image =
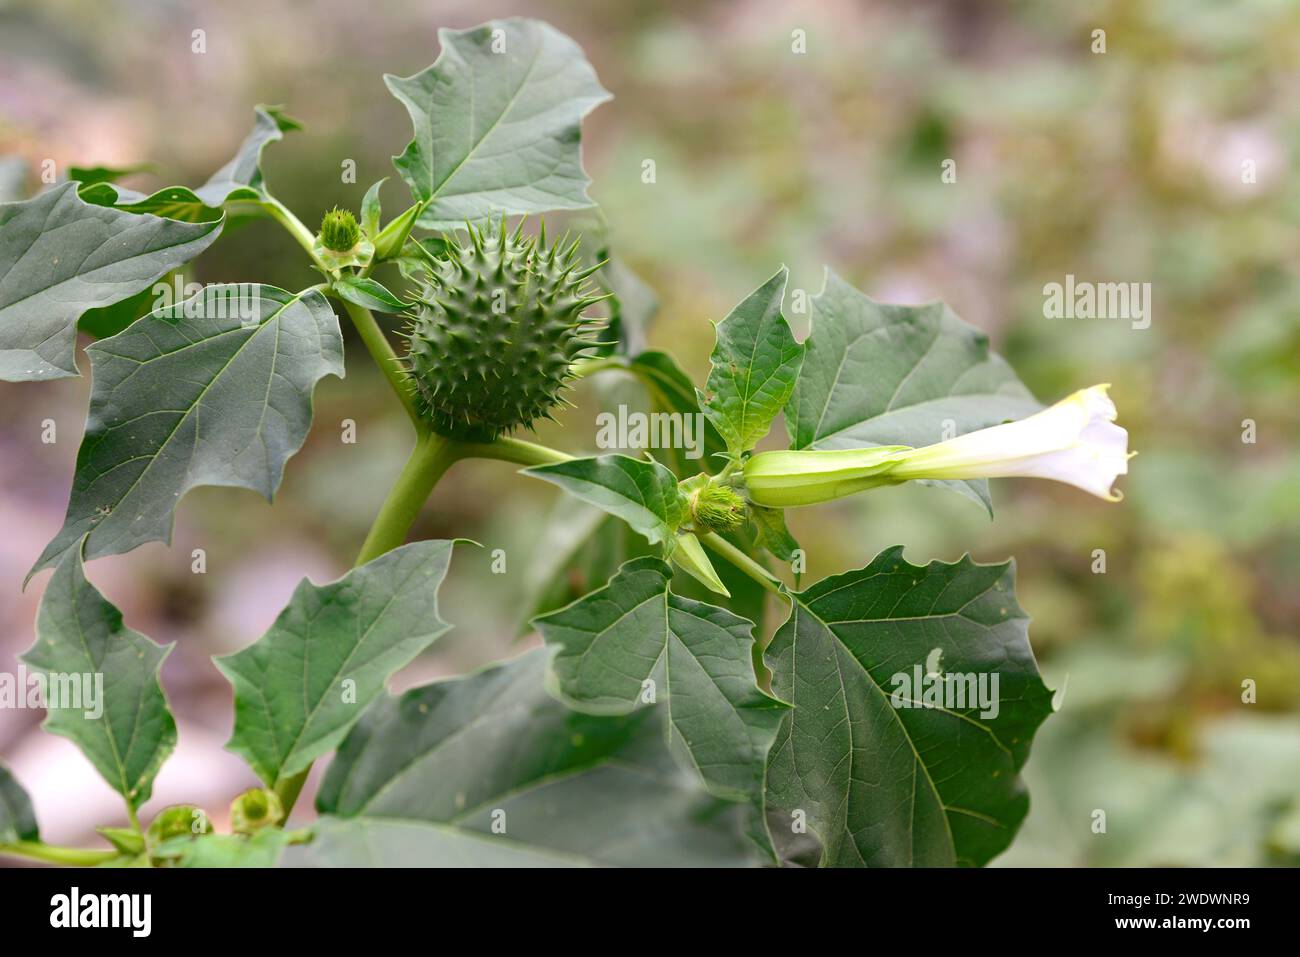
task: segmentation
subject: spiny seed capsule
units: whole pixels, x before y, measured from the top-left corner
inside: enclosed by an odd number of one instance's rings
[[[743,499],[729,487],[717,485],[706,485],[690,495],[690,508],[693,522],[697,529],[703,532],[724,532],[734,530],[742,524],[745,518],[745,504]]]
[[[524,237],[521,227],[508,236],[504,217],[494,235],[468,224],[468,246],[446,236],[446,256],[428,261],[420,293],[407,315],[408,351],[403,364],[413,383],[420,411],[437,433],[468,441],[488,441],[519,426],[531,428],[538,419],[548,417],[571,376],[571,364],[593,343],[590,334],[599,323],[582,317],[583,310],[607,297],[591,294],[590,277],[600,266],[582,268],[577,241],[546,246],[544,225],[539,237]]]
[[[361,237],[360,227],[351,211],[337,207],[323,215],[319,239],[324,247],[335,252],[348,252],[356,246]]]

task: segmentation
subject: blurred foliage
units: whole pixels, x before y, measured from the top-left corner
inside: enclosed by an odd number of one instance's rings
[[[334,203],[354,207],[408,137],[402,108],[383,91],[380,73],[410,74],[434,59],[437,30],[519,12],[548,19],[579,40],[616,98],[588,121],[587,156],[606,242],[661,300],[648,340],[702,379],[717,319],[783,261],[792,267],[791,287],[816,293],[826,263],[879,300],[942,300],[983,329],[1044,401],[1107,380],[1138,454],[1117,507],[1047,483],[995,482],[995,522],[956,496],[925,488],[896,488],[788,516],[809,557],[808,581],[904,541],[910,559],[1017,556],[1021,602],[1034,617],[1032,640],[1064,696],[1027,766],[1035,809],[1006,862],[1062,864],[1295,863],[1300,852],[1300,452],[1300,246],[1299,6],[1287,0],[1105,0],[1043,5],[1021,0],[909,4],[733,2],[525,3],[394,1],[379,8],[333,0],[305,7],[283,2],[11,0],[0,2],[0,153],[86,166],[151,162],[156,172],[126,177],[136,189],[203,181],[245,133],[254,102],[284,103],[307,127],[266,152],[268,183],[308,223]],[[176,541],[208,546],[214,573],[199,587],[182,571],[189,552],[139,565],[130,583],[207,652],[243,646],[254,634],[231,634],[211,607],[222,569],[257,556],[343,571],[407,448],[404,428],[363,352],[350,348],[348,381],[321,385],[315,434],[289,469],[274,510],[247,494],[208,489],[184,504]],[[417,534],[474,537],[490,548],[457,555],[445,615],[459,626],[433,653],[437,670],[455,671],[508,653],[544,562],[563,544],[541,532],[556,493],[491,461],[458,465],[422,518]],[[70,473],[66,456],[41,455],[33,425],[55,401],[50,387],[0,386],[5,456],[38,469],[1,493],[58,521]],[[187,280],[261,280],[297,288],[314,280],[291,241],[266,223],[250,223],[222,238]],[[1124,321],[1044,319],[1042,287],[1070,273],[1082,280],[1152,282],[1155,318],[1145,331]],[[580,387],[564,430],[547,426],[541,440],[573,449],[591,445],[596,391],[615,382],[608,373]],[[405,198],[396,177],[383,190],[390,215]],[[1095,808],[1108,810],[1108,840],[1090,831]],[[510,556],[506,577],[491,574],[491,547]],[[338,441],[344,418],[357,421],[358,445]],[[76,405],[65,397],[56,408],[73,432]],[[192,30],[206,30],[207,54],[191,54]],[[957,183],[940,182],[943,160],[957,161]],[[1257,682],[1258,703],[1242,704],[1243,680]],[[0,166],[0,190],[12,189],[15,166]],[[344,161],[356,161],[356,183],[339,182]],[[1095,28],[1106,30],[1106,53],[1091,52]],[[1242,183],[1242,160],[1254,161],[1257,182]],[[805,31],[807,53],[792,52],[794,30]],[[1094,573],[1095,549],[1105,550],[1105,574]]]

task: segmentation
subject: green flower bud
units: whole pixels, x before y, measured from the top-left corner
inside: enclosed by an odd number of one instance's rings
[[[231,805],[230,814],[232,830],[240,834],[251,834],[266,827],[278,824],[284,817],[283,805],[275,791],[262,788],[252,788],[237,796]]]
[[[171,838],[186,836],[191,837],[211,833],[213,828],[209,818],[205,811],[195,805],[178,805],[165,808],[157,814],[147,829],[146,835],[148,844],[154,846]]]
[[[691,517],[695,526],[701,533],[731,531],[740,526],[745,520],[745,501],[730,487],[709,484],[704,486],[689,496]]]
[[[360,227],[351,211],[337,207],[324,215],[319,236],[321,244],[327,249],[339,253],[349,252],[355,247],[361,238]]]

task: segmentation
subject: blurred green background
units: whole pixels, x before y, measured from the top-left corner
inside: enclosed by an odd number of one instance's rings
[[[866,562],[884,545],[906,543],[909,560],[1017,557],[1019,600],[1034,618],[1030,637],[1062,709],[1039,733],[1027,771],[1033,808],[1021,836],[999,863],[1073,865],[1300,863],[1300,282],[1300,182],[1300,7],[1289,0],[1115,0],[1111,2],[724,2],[523,3],[114,0],[0,0],[0,153],[67,164],[155,165],[126,186],[198,185],[230,156],[251,125],[254,103],[280,103],[307,127],[265,153],[269,186],[310,225],[334,203],[357,208],[365,188],[383,175],[389,215],[407,204],[388,159],[409,140],[408,120],[379,75],[415,73],[437,56],[436,30],[508,15],[541,16],[578,40],[615,98],[586,122],[586,161],[614,250],[657,294],[661,308],[648,338],[702,377],[717,319],[785,262],[794,288],[817,293],[826,264],[880,301],[941,300],[986,332],[1043,401],[1107,381],[1137,451],[1118,506],[1051,483],[994,482],[995,520],[950,492],[904,486],[789,515],[815,578]],[[322,382],[315,429],[271,508],[248,492],[204,488],[180,506],[172,549],[157,544],[92,564],[88,574],[141,632],[177,644],[163,677],[181,726],[181,747],[158,781],[154,806],[197,797],[216,810],[251,779],[220,746],[230,730],[230,692],[207,658],[245,646],[270,624],[303,574],[322,582],[345,571],[407,449],[406,427],[360,344],[349,341],[348,380]],[[460,553],[444,595],[455,631],[399,680],[404,687],[516,652],[516,625],[556,491],[493,462],[459,464],[419,520],[419,536],[467,536],[506,552],[507,574],[492,574],[489,551]],[[43,578],[20,595],[21,577],[61,521],[89,391],[88,380],[0,386],[0,671],[29,645]],[[118,812],[111,795],[65,741],[35,732],[40,714],[0,711],[0,751],[32,791],[48,840],[76,840]],[[291,240],[267,221],[229,231],[186,276],[201,281],[259,280],[297,289],[316,280]],[[1043,285],[1077,279],[1153,283],[1153,323],[1142,331],[1125,321],[1045,319]],[[590,447],[595,430],[586,382],[577,409],[542,439],[573,450]],[[191,549],[207,550],[207,574],[191,574]],[[43,420],[56,420],[58,442],[41,444]],[[339,441],[345,419],[357,422],[357,444]],[[956,160],[957,183],[940,182],[943,160]],[[207,53],[192,53],[193,30],[205,30]],[[340,182],[344,161],[356,161],[356,184]],[[1093,833],[1094,810],[1107,812],[1107,833]],[[1105,30],[1106,53],[1093,53],[1093,30]],[[644,160],[655,160],[656,183],[642,182]],[[1258,687],[1254,704],[1241,701],[1247,679]],[[808,316],[789,316],[801,336]]]

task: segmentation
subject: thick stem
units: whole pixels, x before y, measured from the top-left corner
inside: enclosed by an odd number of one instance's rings
[[[330,273],[329,267],[318,258],[314,250],[315,236],[295,215],[277,199],[269,198],[260,202],[261,206],[289,233],[308,254],[316,265],[327,273]]]
[[[461,453],[455,444],[434,433],[424,432],[419,437],[408,461],[394,484],[373,523],[354,565],[360,566],[401,545],[433,488],[448,468],[460,457]]]
[[[9,844],[0,844],[0,855],[8,855],[57,864],[76,866],[93,866],[107,862],[120,856],[118,851],[112,850],[73,848],[50,845],[31,841],[21,841]]]
[[[409,418],[418,431],[422,433],[428,431],[417,410],[411,383],[400,367],[398,359],[390,343],[370,311],[346,300],[340,300],[369,352],[401,402]]]

